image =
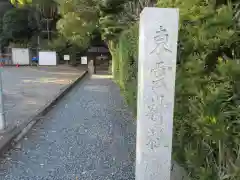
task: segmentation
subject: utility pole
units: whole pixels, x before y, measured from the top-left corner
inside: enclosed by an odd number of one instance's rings
[[[52,25],[48,23],[51,23],[53,20],[53,18],[43,18],[41,21],[45,23],[46,23],[46,28],[44,30],[40,31],[45,34],[46,33],[47,34],[48,42],[52,39],[51,38],[52,33],[56,32],[51,30],[51,26],[49,25]]]
[[[37,55],[39,55],[40,47],[40,35],[39,33],[37,38],[38,38],[37,42],[38,41],[37,51]]]
[[[45,19],[47,20],[47,27],[48,39],[48,43],[50,39],[49,24],[49,19]]]

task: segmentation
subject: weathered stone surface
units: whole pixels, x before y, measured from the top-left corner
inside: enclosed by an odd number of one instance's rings
[[[179,14],[177,9],[145,8],[141,14],[140,21],[139,53],[138,82],[138,101],[137,136],[137,143],[136,176],[136,180],[170,180],[171,163],[172,143],[173,116],[175,85],[176,61],[177,50],[178,30],[178,20]]]

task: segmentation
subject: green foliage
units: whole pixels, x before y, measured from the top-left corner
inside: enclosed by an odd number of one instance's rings
[[[53,50],[57,52],[57,53],[61,53],[66,48],[67,44],[67,43],[66,39],[61,36],[59,37],[58,37],[49,42],[45,48],[45,49],[49,50]]]
[[[6,45],[7,45],[8,42],[3,33],[3,23],[1,18],[0,21],[0,42],[1,48]]]
[[[62,15],[62,17],[57,24],[57,28],[60,33],[61,34],[68,40],[72,43],[82,48],[84,48],[88,47],[91,37],[91,33],[95,30],[97,25],[98,17],[95,1],[93,0],[89,1],[85,0],[80,0],[76,1],[65,1],[60,3],[60,7]]]
[[[104,40],[112,40],[117,39],[122,31],[127,27],[128,23],[128,22],[125,21],[124,22],[122,13],[124,9],[124,5],[126,1],[127,0],[104,0],[99,3],[100,17],[99,23],[102,31],[102,36]]]
[[[101,14],[102,16],[110,14],[117,14],[123,11],[124,7],[123,4],[124,4],[126,0],[102,0],[100,4],[99,2],[100,11],[101,9]]]
[[[231,5],[216,5],[213,1],[195,0],[175,1],[159,0],[158,7],[178,7],[180,10],[180,23],[179,40],[182,48],[179,49],[180,61],[177,69],[175,111],[173,147],[174,157],[180,164],[184,166],[189,173],[192,179],[210,180],[238,180],[240,176],[240,148],[239,144],[240,140],[239,107],[240,98],[239,93],[239,78],[240,66],[235,59],[231,61],[232,58],[237,58],[234,54],[237,45],[240,41],[238,32],[235,26],[234,15],[233,9]]]
[[[58,30],[63,36],[74,44],[76,44],[81,47],[87,47],[90,40],[90,32],[94,29],[95,25],[96,24],[85,24],[83,20],[77,14],[73,12],[67,14],[58,22],[57,27]]]
[[[23,7],[32,3],[32,0],[10,0],[10,1],[14,6],[19,7]]]
[[[204,68],[204,64],[198,56],[192,56],[190,61],[180,68],[179,68],[177,73],[176,88],[175,113],[173,146],[174,158],[186,168],[193,179],[212,180],[218,180],[222,179],[233,180],[237,180],[240,174],[240,148],[239,144],[240,140],[240,136],[239,132],[240,128],[239,119],[239,102],[240,98],[238,88],[239,90],[239,79],[240,66],[236,61],[220,62],[216,67],[215,71],[207,75],[206,74]]]
[[[114,78],[121,88],[122,91],[128,104],[132,107],[135,114],[136,114],[136,110],[137,86],[137,63],[138,41],[138,25],[135,25],[128,30],[121,34],[119,41],[115,44],[113,48],[110,48],[113,58],[113,72]]]
[[[118,22],[118,18],[114,15],[107,15],[107,16],[100,18],[99,22],[101,27],[102,32],[102,36],[104,40],[113,40],[117,38],[124,29],[125,28],[125,24]]]
[[[158,7],[178,7],[180,10],[180,20],[177,77],[176,78],[176,90],[173,145],[173,156],[175,160],[187,170],[191,178],[195,180],[239,180],[240,174],[240,108],[240,84],[239,79],[240,73],[239,54],[239,6],[234,6],[226,1],[221,2],[201,0],[177,0],[173,1],[165,0],[158,0]],[[136,26],[122,32],[120,36],[116,35],[113,40],[109,40],[109,45],[113,58],[113,74],[116,81],[121,88],[128,103],[136,110],[136,100],[137,84],[136,80],[137,66],[137,47],[138,33],[137,26]],[[111,23],[113,22],[105,20],[105,24]]]
[[[2,23],[2,33],[4,37],[8,40],[13,42],[20,41],[24,41],[30,39],[33,35],[38,29],[35,19],[33,15],[29,10],[24,8],[18,9],[14,8],[5,13]]]
[[[228,52],[229,48],[237,38],[237,34],[235,32],[233,28],[234,23],[233,18],[233,12],[231,6],[222,6],[215,10],[215,6],[202,0],[197,0],[173,1],[176,3],[170,3],[172,2],[161,0],[163,1],[159,1],[159,7],[164,7],[175,6],[180,9],[180,27],[179,38],[181,45],[185,45],[181,52],[182,56],[186,57],[194,53],[200,53],[202,57],[206,62],[207,66],[215,66],[218,57],[225,53],[229,56],[232,56]],[[187,59],[182,57],[181,61],[185,61]]]

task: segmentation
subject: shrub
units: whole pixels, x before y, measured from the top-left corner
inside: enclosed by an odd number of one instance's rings
[[[186,63],[182,68],[178,70],[176,84],[176,95],[173,144],[174,159],[183,165],[190,174],[193,179],[210,180],[222,180],[220,179],[237,180],[240,176],[240,153],[240,144],[239,104],[240,96],[238,95],[239,83],[238,79],[240,70],[240,65],[235,61],[230,61],[218,64],[215,71],[208,75],[206,75],[204,68],[204,63],[196,58],[194,63],[190,62]]]
[[[186,169],[192,179],[201,180],[239,180],[240,174],[240,86],[240,65],[236,59],[238,57],[236,52],[239,48],[239,34],[236,28],[234,18],[234,12],[231,4],[225,5],[220,3],[216,4],[212,1],[198,0],[177,0],[173,1],[165,0],[159,0],[158,7],[178,7],[180,10],[180,18],[179,41],[180,46],[179,51],[179,60],[177,69],[174,126],[173,149],[173,158]],[[137,67],[138,27],[134,26],[128,30],[124,31],[118,40],[111,47],[114,65],[114,75],[117,82],[120,86],[128,103],[136,110],[136,105],[137,83],[136,79]]]
[[[220,5],[216,6],[212,1],[196,0],[173,1],[159,0],[158,7],[178,7],[180,10],[180,23],[179,40],[182,48],[180,50],[180,61],[177,69],[174,129],[173,147],[174,159],[186,168],[192,179],[209,180],[220,180],[224,179],[231,180],[237,180],[240,176],[240,149],[239,145],[240,137],[238,132],[240,128],[239,119],[239,103],[240,98],[238,91],[239,82],[238,78],[240,70],[240,65],[235,61],[230,60],[233,56],[234,47],[239,41],[239,35],[235,28],[233,18],[233,11],[231,5]]]

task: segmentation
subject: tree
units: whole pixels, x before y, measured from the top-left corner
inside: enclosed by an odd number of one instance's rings
[[[156,4],[156,0],[102,0],[104,1],[100,1],[99,5],[100,13],[100,23],[102,31],[102,35],[105,40],[114,40],[118,39],[122,31],[126,29],[131,26],[139,20],[139,15],[142,9],[147,6],[152,6]]]
[[[60,6],[60,11],[62,15],[62,18],[58,21],[57,26],[57,28],[60,34],[61,34],[68,40],[72,43],[82,48],[84,48],[88,47],[91,37],[92,32],[94,31],[98,23],[98,15],[97,4],[95,0],[79,0],[75,1],[72,0],[68,1],[61,1],[59,2]]]
[[[112,40],[117,38],[119,34],[123,31],[127,23],[126,21],[123,21],[123,16],[120,16],[120,15],[122,11],[123,13],[125,0],[104,0],[99,3],[100,15],[100,21],[99,19],[101,29],[102,31],[102,36],[104,40]]]
[[[15,42],[20,41],[24,41],[29,40],[38,29],[36,22],[34,17],[29,10],[24,8],[18,9],[19,8],[15,8],[11,10],[10,10],[4,15],[2,23],[3,23],[2,28],[2,34],[10,41]]]
[[[10,0],[11,3],[16,7],[25,7],[23,6],[28,5],[32,3],[32,0]]]
[[[3,25],[2,18],[0,18],[0,50],[1,52],[3,48],[6,44],[7,46],[7,38],[4,36],[3,31]]]

